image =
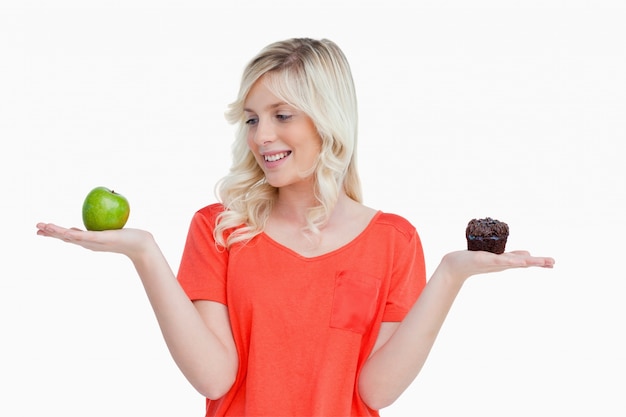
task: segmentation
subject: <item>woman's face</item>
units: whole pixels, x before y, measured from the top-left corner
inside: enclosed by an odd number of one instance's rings
[[[264,173],[269,184],[278,188],[306,185],[311,187],[312,181],[312,171],[318,158],[321,147],[321,139],[311,118],[303,112],[287,104],[272,93],[266,85],[264,76],[253,85],[244,103],[244,111],[248,128],[247,143]]]

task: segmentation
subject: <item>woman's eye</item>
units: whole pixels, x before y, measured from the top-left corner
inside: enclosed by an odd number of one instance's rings
[[[277,116],[276,114],[277,119],[281,121],[285,121],[289,120],[292,116],[293,115],[283,114],[278,114]]]
[[[255,125],[258,121],[258,119],[254,118],[250,118],[245,121],[245,124],[250,125]]]

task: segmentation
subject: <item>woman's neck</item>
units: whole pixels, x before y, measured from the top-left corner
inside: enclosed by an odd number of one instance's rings
[[[273,207],[271,216],[276,221],[285,222],[296,225],[300,228],[307,226],[307,215],[311,209],[320,205],[319,201],[315,197],[313,191],[309,190],[291,190],[280,189],[276,200]],[[349,198],[342,189],[339,193],[335,206],[331,210],[329,221],[337,212],[341,212],[344,205],[348,202]]]

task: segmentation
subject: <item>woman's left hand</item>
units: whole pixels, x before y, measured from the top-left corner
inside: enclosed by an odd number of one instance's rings
[[[475,251],[463,250],[446,254],[443,258],[439,267],[444,269],[445,272],[463,280],[474,275],[503,271],[508,269],[534,267],[553,268],[555,261],[553,258],[531,256],[529,252],[525,251],[513,251],[500,254],[495,254],[484,251]]]

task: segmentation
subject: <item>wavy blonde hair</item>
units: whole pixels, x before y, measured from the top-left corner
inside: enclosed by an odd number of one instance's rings
[[[235,142],[232,147],[233,161],[229,173],[216,184],[216,194],[226,209],[219,217],[215,233],[216,243],[227,248],[238,242],[246,241],[262,232],[278,194],[276,188],[267,183],[264,174],[247,145],[248,126],[245,122],[244,103],[252,86],[263,76],[273,94],[310,116],[321,138],[321,151],[314,167],[315,195],[319,204],[311,208],[307,215],[307,225],[304,232],[316,235],[328,219],[337,201],[339,193],[342,188],[350,198],[362,202],[361,187],[356,165],[356,151],[358,118],[356,94],[350,68],[346,57],[336,44],[326,39],[293,38],[268,45],[248,63],[243,73],[237,100],[229,106],[226,117],[229,122],[238,125]]]

